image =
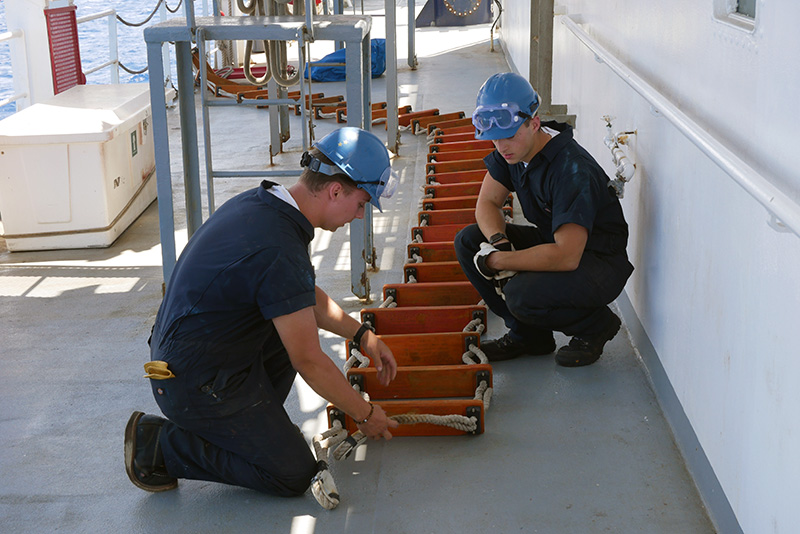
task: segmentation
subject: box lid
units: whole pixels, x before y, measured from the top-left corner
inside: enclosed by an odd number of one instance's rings
[[[147,113],[150,107],[149,84],[114,84],[112,85],[79,85],[49,99],[26,108],[0,121],[0,145],[73,143],[82,142],[103,142],[113,138],[115,129],[129,120],[139,120],[138,116]]]

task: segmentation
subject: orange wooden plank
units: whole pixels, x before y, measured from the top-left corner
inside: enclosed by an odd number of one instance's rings
[[[450,225],[450,224],[461,225],[471,224],[476,222],[475,212],[475,208],[463,208],[461,209],[431,210],[422,212],[418,212],[418,220],[420,226]],[[433,260],[424,260],[428,262]]]
[[[483,160],[489,154],[494,151],[494,148],[488,148],[465,151],[454,151],[436,152],[432,151],[427,154],[427,161],[430,162],[457,161],[464,160],[479,159]]]
[[[434,242],[453,241],[456,234],[467,224],[445,224],[443,225],[413,227],[411,230],[411,234],[412,240],[416,242],[416,237],[420,236],[423,242]]]
[[[482,182],[487,172],[485,168],[467,171],[445,172],[427,175],[426,178],[428,184],[435,182],[442,184],[447,184],[471,182]]]
[[[434,198],[456,197],[463,196],[476,196],[479,194],[482,183],[480,182],[467,182],[465,183],[431,185],[426,185],[424,188],[425,195]]]
[[[408,256],[409,260],[414,260],[414,254],[418,255],[422,257],[424,262],[456,261],[454,246],[453,241],[446,241],[444,242],[412,243],[407,246]]]
[[[428,125],[455,119],[462,119],[466,114],[462,111],[434,115],[432,116],[419,117],[411,119],[412,131],[416,133],[421,130],[427,129]]]
[[[409,263],[404,265],[404,280],[406,283],[410,282],[412,277],[418,282],[440,282],[461,281],[468,280],[460,265],[457,261],[443,261],[441,262],[433,262]]]
[[[421,110],[414,112],[406,113],[399,117],[399,125],[406,127],[408,127],[411,125],[411,121],[418,118],[439,115],[439,109],[435,108],[426,110]]]
[[[426,174],[433,174],[451,172],[474,170],[485,170],[485,166],[482,159],[476,159],[472,160],[451,161],[443,162],[434,162],[426,164]]]
[[[461,332],[474,318],[480,318],[485,323],[487,314],[484,306],[468,306],[407,307],[389,308],[366,308],[361,310],[362,322],[369,321],[375,329],[378,335],[391,334],[426,333],[443,332]]]
[[[477,305],[481,300],[479,293],[468,281],[454,281],[452,282],[440,282],[393,284],[386,284],[383,288],[383,294],[384,300],[391,295],[398,307],[421,306]]]
[[[473,150],[484,149],[488,148],[494,150],[494,143],[490,140],[478,140],[474,139],[456,142],[440,142],[432,144],[428,147],[431,152],[455,152]]]
[[[474,140],[475,127],[471,125],[449,126],[442,128],[437,129],[434,133],[434,136],[444,136],[458,134],[468,134],[472,137],[469,138]]]
[[[466,127],[474,130],[474,126],[472,125],[472,121],[470,117],[464,117],[466,118],[455,119],[443,121],[439,121],[429,124],[427,129],[429,135],[435,131],[452,131],[451,129],[455,128]]]
[[[473,196],[467,196],[442,198],[424,199],[422,203],[423,210],[428,211],[462,209],[475,209],[478,197],[479,196],[475,195]]]
[[[384,400],[376,402],[390,416],[403,414],[462,415],[469,417],[473,416],[477,418],[477,429],[473,434],[480,434],[484,432],[484,426],[483,405],[482,401],[473,399],[417,399],[415,400]],[[402,425],[391,430],[393,436],[440,436],[465,435],[465,432],[448,427],[424,423],[412,425]],[[350,433],[356,432],[357,427],[352,419],[333,406],[328,406],[328,415],[329,425],[332,425],[334,418],[343,421],[342,425]]]
[[[464,131],[452,133],[441,133],[433,136],[433,143],[451,143],[469,141],[475,140],[474,131],[467,131],[466,128],[462,128]],[[439,130],[437,133],[443,131]]]
[[[462,355],[469,350],[470,344],[480,348],[480,337],[477,332],[446,332],[442,333],[424,333],[384,335],[378,337],[391,349],[398,366],[439,365],[463,365]],[[348,355],[353,346],[351,340],[348,344]]]
[[[467,365],[462,363],[455,365],[427,366],[409,366],[397,367],[396,377],[386,387],[378,381],[378,373],[376,367],[352,368],[346,372],[351,385],[357,384],[362,392],[368,393],[371,400],[382,400],[436,398],[473,397],[480,382],[485,381],[492,387],[492,368],[490,364],[477,364]]]
[[[475,208],[463,208],[461,209],[454,209],[432,210],[422,212],[418,212],[418,219],[420,226],[427,225],[427,226],[448,225],[450,224],[461,225],[476,223]],[[513,209],[511,206],[503,207],[503,211],[506,216],[513,218]]]

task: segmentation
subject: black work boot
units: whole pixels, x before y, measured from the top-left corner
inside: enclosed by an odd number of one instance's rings
[[[481,344],[480,348],[484,353],[489,361],[502,361],[516,358],[523,355],[538,356],[552,353],[555,349],[555,342],[551,333],[549,339],[544,335],[542,340],[536,342],[520,341],[513,340],[507,332],[503,337]]]
[[[609,320],[606,326],[600,333],[590,336],[573,336],[568,345],[561,347],[556,354],[556,363],[561,366],[572,367],[584,366],[589,365],[597,361],[602,354],[605,343],[613,338],[619,330],[621,325],[621,321],[614,313],[609,310]]]
[[[164,419],[136,411],[131,416],[126,426],[124,439],[125,461],[126,471],[132,483],[142,489],[153,492],[167,491],[176,488],[178,484],[177,478],[168,475],[159,442]]]

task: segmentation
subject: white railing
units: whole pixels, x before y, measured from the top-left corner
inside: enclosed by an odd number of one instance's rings
[[[77,18],[77,24],[83,23],[106,17],[108,18],[109,58],[106,62],[85,71],[84,75],[89,75],[104,68],[112,66],[111,75],[111,79],[112,83],[119,83],[119,62],[116,17],[116,12],[113,8],[104,11],[89,15]]]
[[[647,101],[659,114],[667,119],[717,165],[731,177],[746,191],[769,211],[773,218],[769,225],[779,231],[791,231],[800,237],[800,207],[787,195],[707,132],[650,85],[596,41],[573,20],[568,15],[558,15],[561,21],[595,56],[597,60],[604,63],[625,82]]]
[[[0,42],[9,41],[13,39],[19,39],[18,43],[21,59],[21,64],[15,74],[18,78],[19,85],[29,88],[27,69],[27,57],[25,45],[24,33],[21,29],[0,33]],[[0,107],[1,107],[16,101],[29,98],[29,90],[19,93],[15,93],[10,97],[0,100]]]

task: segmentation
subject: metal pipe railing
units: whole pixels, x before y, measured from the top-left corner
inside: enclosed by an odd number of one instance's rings
[[[18,39],[21,47],[22,62],[25,66],[18,75],[24,78],[19,82],[25,87],[29,87],[27,73],[27,58],[25,44],[24,34],[23,30],[13,30],[1,33],[0,34],[0,42],[9,41],[13,39]],[[16,93],[7,98],[0,100],[0,107],[24,99],[29,98],[29,91],[23,91],[25,92]]]
[[[561,21],[595,56],[597,60],[604,63],[625,82],[649,103],[657,112],[668,120],[718,166],[732,178],[747,192],[768,210],[773,217],[770,226],[779,231],[791,231],[800,237],[800,206],[771,182],[745,162],[674,105],[663,95],[620,61],[609,51],[600,44],[567,15],[558,15]]]
[[[105,17],[108,18],[109,58],[105,63],[85,71],[83,75],[88,75],[107,67],[112,66],[117,66],[111,70],[111,82],[117,84],[120,82],[119,77],[119,65],[118,44],[116,20],[116,11],[113,9],[109,9],[97,13],[80,17],[76,19],[77,25]]]

